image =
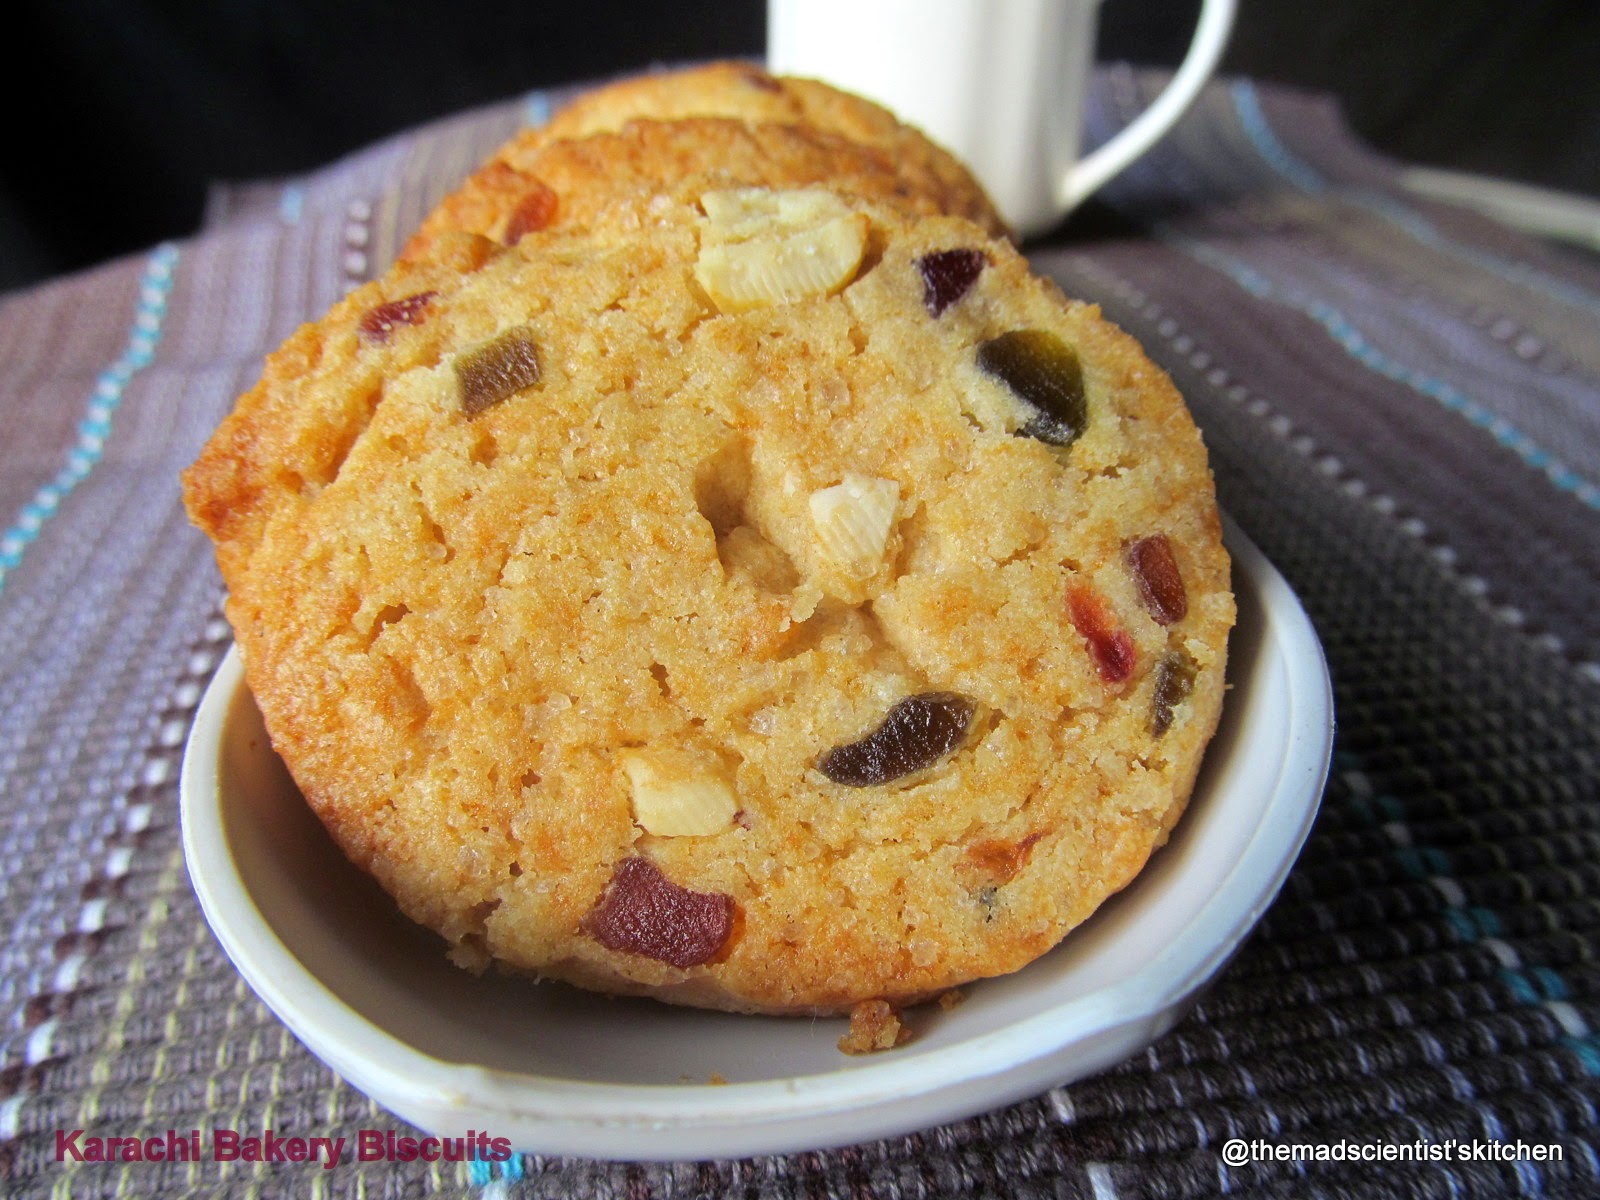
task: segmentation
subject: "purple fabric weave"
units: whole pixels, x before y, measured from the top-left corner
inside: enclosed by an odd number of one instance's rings
[[[1037,267],[1126,327],[1177,380],[1206,435],[1224,505],[1295,585],[1326,644],[1340,717],[1335,769],[1316,828],[1279,901],[1191,1016],[1145,1053],[1099,1076],[959,1125],[843,1150],[739,1162],[670,1165],[527,1157],[491,1170],[450,1165],[99,1164],[56,1161],[54,1130],[88,1127],[124,1135],[193,1127],[409,1130],[316,1062],[238,979],[203,922],[184,873],[176,817],[176,763],[202,687],[228,642],[209,547],[183,520],[176,478],[275,343],[388,262],[428,208],[497,143],[560,97],[536,96],[417,129],[299,180],[216,187],[200,234],[0,301],[0,925],[0,1190],[9,1195],[466,1195],[596,1198],[797,1198],[1597,1195],[1600,1191],[1600,521],[1600,269],[1485,219],[1410,197],[1390,164],[1353,140],[1328,102],[1238,80],[1214,84],[1178,130],[1099,198],[1116,233],[1030,247]],[[1560,1145],[1560,1162],[1224,1162],[1228,1138],[1358,1144],[1482,1140]],[[1090,140],[1129,121],[1160,80],[1115,68],[1096,81]]]

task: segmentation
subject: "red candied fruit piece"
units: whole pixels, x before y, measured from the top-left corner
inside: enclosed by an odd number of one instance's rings
[[[534,180],[531,189],[521,198],[511,214],[502,241],[507,245],[515,246],[524,235],[545,229],[554,221],[558,207],[558,197],[555,191],[540,181]]]
[[[425,291],[378,305],[363,315],[358,326],[359,335],[368,342],[381,344],[387,341],[395,329],[401,325],[420,325],[426,317],[426,311],[437,292],[433,291]]]
[[[582,930],[607,947],[620,952],[641,955],[683,969],[709,962],[721,951],[733,931],[734,900],[726,894],[696,892],[670,881],[650,859],[635,855],[620,862],[604,892],[582,922]]]
[[[1126,558],[1134,577],[1143,604],[1154,620],[1165,626],[1182,620],[1187,612],[1186,589],[1168,539],[1164,534],[1156,534],[1131,543],[1126,549]]]
[[[1102,679],[1109,683],[1123,683],[1132,676],[1136,658],[1132,637],[1119,627],[1108,602],[1097,592],[1083,584],[1070,584],[1067,591],[1068,608],[1073,625],[1088,642],[1091,656]]]
[[[989,260],[981,250],[963,248],[932,252],[922,256],[916,261],[923,283],[923,300],[928,313],[936,318],[967,294]]]

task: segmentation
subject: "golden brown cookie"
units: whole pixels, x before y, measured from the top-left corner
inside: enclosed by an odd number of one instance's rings
[[[946,213],[967,217],[999,236],[1006,226],[976,180],[953,156],[876,104],[815,81],[775,76],[748,64],[720,63],[696,69],[635,77],[584,95],[541,128],[525,130],[506,144],[427,217],[401,257],[419,258],[442,232],[465,230],[512,243],[525,233],[560,223],[582,222],[595,211],[642,189],[661,190],[684,178],[718,172],[723,186],[758,185],[781,187],[828,184],[870,200],[899,203],[918,213]],[[657,122],[683,124],[670,134],[651,127]],[[563,141],[582,141],[581,147],[562,147]]]
[[[276,356],[184,481],[190,513],[217,541],[247,672],[276,747],[337,842],[472,967],[492,962],[605,990],[749,1011],[843,1011],[869,999],[897,1005],[1020,967],[1048,950],[1134,876],[1182,811],[1219,712],[1233,604],[1210,475],[1199,435],[1167,377],[1092,307],[1067,301],[1007,244],[958,218],[921,217],[814,188],[710,190],[695,202],[654,202],[648,220],[532,233],[508,250],[474,238],[447,239],[440,262],[406,265],[350,296]]]

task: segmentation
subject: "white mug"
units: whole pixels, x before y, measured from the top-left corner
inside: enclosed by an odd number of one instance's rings
[[[1087,157],[1078,158],[1085,95],[1091,72],[1099,0],[768,0],[768,66],[776,73],[813,77],[876,100],[962,158],[974,171],[1008,222],[1022,235],[1042,232],[1147,150],[1182,116],[1214,69],[1231,31],[1237,0],[1204,0],[1189,53],[1165,90],[1139,118]]]

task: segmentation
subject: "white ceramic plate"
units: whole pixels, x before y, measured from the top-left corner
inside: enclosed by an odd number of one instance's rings
[[[1014,975],[973,985],[960,1006],[912,1013],[917,1041],[888,1053],[852,1059],[835,1048],[845,1021],[736,1016],[591,995],[561,985],[465,974],[446,963],[439,938],[410,924],[376,886],[344,860],[305,805],[270,747],[235,653],[226,657],[198,712],[181,775],[184,848],[194,886],[215,935],[251,987],[317,1056],[370,1097],[421,1128],[444,1135],[486,1130],[525,1151],[639,1160],[733,1157],[851,1144],[956,1120],[1094,1073],[1137,1051],[1172,1026],[1273,900],[1309,829],[1326,776],[1333,734],[1329,680],[1315,634],[1290,589],[1255,547],[1230,527],[1240,619],[1229,650],[1232,691],[1190,807],[1174,836],[1133,883],[1051,953]]]

